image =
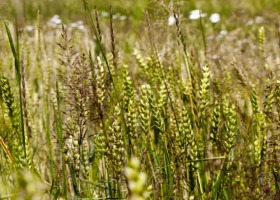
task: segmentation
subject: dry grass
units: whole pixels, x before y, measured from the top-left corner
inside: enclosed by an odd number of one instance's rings
[[[278,24],[279,14],[274,10],[279,6],[277,1],[264,1],[250,5],[250,1],[231,2],[226,5],[220,1],[170,3],[163,1],[137,2],[137,7],[149,7],[134,15],[129,15],[136,7],[125,12],[114,4],[107,17],[100,10],[101,4],[94,10],[84,1],[87,26],[68,23],[62,27],[57,18],[47,22],[43,12],[37,14],[37,23],[33,30],[25,29],[23,25],[5,21],[0,29],[0,75],[0,199],[186,199],[279,199],[279,142],[280,106],[279,48],[280,32]],[[209,15],[199,20],[190,20],[187,15],[192,8],[200,8]],[[210,23],[209,16],[212,12],[220,12],[221,22]],[[174,17],[175,23],[169,26],[167,17]],[[16,32],[18,25],[23,28]],[[82,2],[74,6],[83,6]],[[122,16],[116,15],[119,10]]]

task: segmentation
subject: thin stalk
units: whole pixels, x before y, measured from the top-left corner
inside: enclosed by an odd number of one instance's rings
[[[75,195],[78,197],[80,197],[80,193],[77,181],[75,169],[71,166],[70,165],[70,170],[72,183]]]
[[[164,160],[165,168],[164,166],[166,173],[166,178],[167,176],[166,185],[165,183],[167,191],[164,191],[164,195],[165,197],[172,196],[174,195],[169,193],[171,191],[173,191],[173,183],[172,172],[170,163],[170,159],[166,148],[164,148]]]
[[[123,104],[120,101],[119,94],[116,88],[112,74],[110,68],[108,60],[106,56],[105,48],[104,47],[102,43],[101,36],[98,28],[96,27],[92,17],[87,3],[86,0],[83,0],[84,8],[86,12],[87,17],[89,21],[90,27],[96,38],[96,41],[106,65],[113,88],[117,102],[121,107],[122,118],[124,125],[125,133],[127,129],[126,121],[125,120]],[[128,149],[130,148],[126,148],[128,152],[129,155],[130,153]]]
[[[160,70],[161,72],[161,76],[163,80],[165,87],[167,91],[168,98],[170,101],[170,103],[171,109],[174,114],[175,121],[176,123],[176,127],[178,131],[179,132],[180,132],[179,129],[179,122],[178,122],[174,107],[171,99],[169,91],[167,85],[166,81],[167,79],[165,74],[163,70],[164,69]],[[149,19],[149,16],[147,12],[146,11],[146,15],[148,26],[149,34],[149,38],[152,48],[152,49],[156,56],[157,62],[160,63],[160,61],[159,56],[157,52],[158,52],[155,44],[153,41],[152,35],[151,32],[151,27]]]
[[[111,71],[109,65],[109,63],[106,56],[105,49],[103,45],[101,40],[101,36],[99,34],[92,17],[87,3],[86,0],[83,0],[84,4],[84,6],[88,19],[90,23],[90,27],[96,38],[97,44],[99,46],[101,53],[106,65],[107,69],[108,70],[110,79],[112,83],[116,98],[118,103],[120,102],[119,99],[119,98],[114,82]]]
[[[59,149],[63,149],[64,143],[62,129],[62,121],[60,105],[60,93],[59,89],[58,82],[56,82],[56,87],[57,99],[57,103],[58,107],[57,112],[55,111],[54,115],[56,123],[56,129],[58,141]],[[60,151],[59,155],[62,162],[61,166],[63,179],[63,183],[62,192],[65,198],[67,198],[67,180],[65,172],[66,171],[62,169],[66,169],[66,165],[64,157]]]
[[[202,21],[201,12],[200,13],[200,18],[199,16],[200,21],[199,19],[200,27],[201,31],[203,40],[204,50],[204,54],[206,58],[207,54],[207,47],[205,34]]]
[[[190,60],[189,59],[189,55],[188,55],[185,41],[184,36],[181,30],[180,20],[179,17],[179,12],[177,15],[173,9],[173,11],[174,17],[176,21],[177,32],[177,36],[183,48],[185,66],[187,74],[189,79],[189,83],[191,83],[192,89],[192,93],[195,90],[194,85],[194,75]],[[196,129],[196,133],[198,130],[197,126],[198,126],[196,117],[197,117],[195,109],[194,100],[192,95],[191,93],[189,96],[190,100],[192,116],[193,116],[195,124],[194,128]]]
[[[45,94],[45,98],[44,109],[46,113],[46,139],[48,144],[50,160],[54,159],[53,158],[52,146],[51,141],[50,125],[50,121],[49,104],[49,96]],[[50,173],[52,178],[54,177],[54,173],[53,166],[54,165],[50,164]]]
[[[108,171],[108,168],[107,168],[104,160],[104,169],[105,167],[104,171],[106,174],[106,182],[108,183],[107,187],[108,185],[108,191],[109,197],[107,198],[111,199],[112,197],[112,192],[110,179]],[[107,189],[106,185],[105,186]]]
[[[202,179],[200,175],[200,173],[198,173],[198,179],[201,196],[201,199],[204,200],[204,191],[203,186]]]
[[[8,159],[13,165],[13,159],[11,154],[8,148],[7,147],[7,146],[1,137],[0,135],[0,144],[3,150],[8,158]]]
[[[227,167],[228,169],[228,157],[226,157],[226,159],[222,167],[214,184],[213,183],[213,188],[211,194],[211,199],[219,199],[219,196],[222,190],[222,185],[224,177],[225,178]]]
[[[25,158],[26,156],[26,148],[25,139],[24,122],[22,97],[21,78],[19,55],[19,34],[16,26],[16,47],[15,47],[13,38],[12,37],[11,33],[6,21],[4,21],[5,28],[7,33],[11,49],[13,54],[15,67],[16,77],[19,92],[20,104],[20,111],[21,123],[22,141],[24,152]]]
[[[194,162],[206,161],[217,160],[226,159],[226,157],[225,156],[221,156],[219,157],[213,157],[209,158],[199,159],[195,160],[187,161],[187,163]]]

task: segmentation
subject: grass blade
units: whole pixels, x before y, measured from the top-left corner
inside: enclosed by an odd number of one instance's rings
[[[13,54],[16,74],[16,78],[18,86],[19,91],[20,103],[21,126],[22,138],[22,142],[24,150],[24,154],[26,158],[26,148],[25,139],[24,122],[23,110],[22,101],[22,94],[21,81],[20,64],[19,60],[18,39],[18,32],[16,36],[17,38],[17,50],[14,44],[12,36],[9,28],[5,20],[4,22],[5,28],[8,36],[11,49]]]
[[[0,145],[1,145],[3,150],[8,158],[8,160],[12,163],[13,163],[13,159],[10,153],[10,152],[7,147],[5,143],[1,137],[0,138]]]

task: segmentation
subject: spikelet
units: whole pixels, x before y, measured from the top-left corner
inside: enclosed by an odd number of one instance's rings
[[[196,139],[194,135],[193,129],[191,124],[191,120],[188,113],[186,111],[184,114],[184,129],[186,136],[187,143],[189,147],[188,150],[189,159],[192,161],[198,159],[198,148],[196,143]],[[196,169],[198,167],[198,163],[196,162],[190,162],[190,165],[194,168]]]
[[[148,187],[146,185],[147,180],[147,176],[144,172],[140,172],[140,162],[137,158],[133,157],[132,157],[130,161],[128,166],[125,169],[125,174],[128,180],[128,187],[131,193],[129,199],[132,200],[144,200],[148,199],[150,194],[149,193]]]
[[[186,117],[187,111],[183,107],[182,116],[179,116],[178,128],[176,125],[176,122],[172,113],[170,115],[170,128],[169,126],[170,132],[169,130],[170,139],[173,143],[172,151],[171,151],[174,156],[174,158],[171,162],[171,167],[173,175],[174,189],[174,195],[175,199],[182,195],[181,194],[181,179],[184,173],[183,173],[185,169],[183,163],[186,157],[184,156],[186,155],[185,150],[187,149],[186,134],[186,126],[185,128],[186,122]]]
[[[50,94],[51,92],[51,102],[56,113],[58,112],[58,104],[57,95],[54,89],[52,87]]]
[[[190,188],[190,190],[193,190],[195,186],[197,174],[197,170],[199,166],[199,163],[194,160],[197,160],[199,157],[198,148],[195,136],[193,130],[190,117],[189,118],[189,113],[184,113],[185,117],[184,122],[185,120],[185,125],[184,131],[185,131],[188,148],[187,153],[188,161],[188,181]]]
[[[206,66],[202,68],[203,73],[203,77],[201,81],[201,84],[199,92],[200,98],[199,97],[200,103],[200,109],[202,116],[205,116],[205,112],[207,107],[209,103],[210,97],[209,91],[210,81],[210,73],[208,65],[206,65]]]
[[[69,135],[69,140],[70,138],[69,145],[69,150],[71,154],[70,157],[70,163],[71,165],[77,173],[77,175],[80,170],[80,160],[79,143],[79,134],[80,134],[78,130],[80,129],[77,126],[75,127],[74,128],[75,124],[72,128],[72,131],[76,131],[72,133],[74,134],[73,135]],[[68,120],[71,121],[70,117]]]
[[[167,104],[167,90],[165,85],[163,81],[160,86],[159,95],[158,104],[158,108],[160,111],[164,111],[165,107]]]
[[[266,97],[264,104],[264,112],[267,113],[271,113],[272,111],[273,106],[275,101],[275,95],[274,88],[270,88],[269,91],[269,93]]]
[[[137,119],[135,107],[135,101],[131,100],[130,99],[128,103],[127,120],[127,130],[130,137],[133,143],[132,145],[135,153],[137,145],[136,143],[139,136],[137,132]]]
[[[84,178],[86,179],[89,178],[89,146],[88,141],[86,137],[84,137],[82,141],[81,158],[82,173]]]
[[[183,107],[182,113],[180,117],[179,124],[179,131],[175,131],[175,147],[173,153],[175,156],[174,163],[171,164],[173,164],[175,168],[173,172],[174,176],[173,178],[174,182],[174,194],[178,199],[182,194],[181,195],[182,185],[182,178],[186,173],[186,169],[184,163],[187,157],[187,142],[186,135],[188,131],[188,113],[185,107]],[[176,127],[175,130],[177,130]]]
[[[110,152],[108,156],[112,164],[113,170],[114,170],[116,174],[116,178],[119,179],[122,174],[123,165],[125,164],[125,150],[124,141],[122,133],[121,120],[121,111],[119,105],[117,104],[114,109],[114,114],[112,118],[113,119],[112,123],[109,128],[110,135],[109,142],[109,146]]]
[[[254,148],[254,160],[257,167],[259,167],[261,163],[261,143],[259,139],[256,139],[253,144]]]
[[[43,74],[43,79],[44,85],[43,83],[44,89],[44,94],[49,94],[50,91],[51,77],[53,73],[52,67],[50,62],[49,64],[48,62],[46,73]]]
[[[146,84],[145,84],[141,86],[141,91],[139,101],[140,101],[139,110],[140,126],[145,138],[147,138],[150,128],[150,110],[149,99],[150,89],[150,85]]]
[[[223,118],[226,120],[229,115],[229,104],[226,98],[223,98],[222,105],[222,110]]]
[[[20,140],[16,139],[14,141],[14,152],[17,169],[21,169],[26,168],[31,169],[33,168],[30,149],[30,145],[27,137],[25,137],[25,149],[26,155],[25,155],[23,146],[21,145]]]
[[[108,56],[108,63],[111,75],[113,76],[117,74],[116,73],[114,61],[114,57],[112,53],[111,52]]]
[[[25,138],[25,153],[23,147],[21,143],[20,134],[19,136],[20,127],[20,123],[19,114],[17,110],[16,105],[14,101],[14,97],[12,92],[10,86],[8,79],[3,76],[0,80],[1,90],[2,90],[2,94],[6,109],[6,113],[8,116],[10,120],[13,130],[14,134],[10,134],[8,137],[9,141],[8,143],[9,149],[11,149],[17,165],[17,168],[20,169],[24,167],[28,167],[30,170],[32,167],[32,162],[29,142],[27,138]]]
[[[105,94],[105,75],[104,66],[102,62],[100,57],[97,57],[96,72],[95,70],[96,78],[96,87],[97,87],[96,91],[97,97],[97,101],[102,111],[103,109],[103,107],[105,95],[104,92]]]
[[[18,131],[18,130],[20,127],[19,118],[18,120],[19,115],[18,111],[17,111],[13,93],[12,93],[9,81],[6,77],[2,76],[2,78],[0,79],[3,99],[5,104],[6,112],[11,122],[14,131]]]
[[[265,37],[265,31],[264,27],[261,27],[259,30],[258,36],[259,42],[259,50],[262,55],[264,52]]]
[[[126,112],[127,111],[128,111],[129,100],[130,101],[134,101],[135,97],[135,93],[132,85],[132,80],[128,73],[128,66],[126,65],[123,66],[124,70],[124,74],[123,79],[124,79],[123,88],[123,106]]]
[[[126,111],[127,115],[127,131],[128,135],[129,145],[133,145],[131,147],[133,150],[135,154],[136,152],[137,147],[136,149],[137,144],[136,143],[138,136],[136,128],[137,119],[136,115],[135,104],[135,92],[133,88],[132,81],[131,77],[129,76],[128,67],[129,66],[125,65],[123,67],[124,71],[123,76],[123,80],[124,80],[122,88],[123,94],[123,109]]]
[[[149,57],[145,60],[147,60],[147,64],[149,75],[149,79],[153,85],[154,84],[155,84],[160,82],[162,78],[161,79],[162,67],[160,61],[156,60],[155,57],[151,56],[153,57]]]
[[[135,48],[133,53],[136,58],[136,60],[140,67],[144,72],[147,72],[148,66],[144,59],[142,57],[142,55],[141,55],[139,50],[136,49]]]
[[[252,106],[253,114],[255,115],[259,113],[259,104],[255,88],[254,84],[252,87],[252,89],[251,98],[250,98]]]
[[[160,114],[160,110],[159,109],[155,98],[151,90],[149,90],[149,94],[148,95],[150,107],[151,113],[151,127],[154,131],[154,135],[155,143],[158,143],[159,134],[163,132],[163,121]]]
[[[91,160],[95,157],[98,161],[108,150],[106,143],[106,139],[103,126],[102,123],[100,123],[98,131],[98,133],[94,135],[93,140],[94,145],[93,148],[94,157],[92,157]]]
[[[184,106],[182,113],[181,119],[179,125],[179,132],[177,132],[176,137],[176,141],[178,145],[179,154],[184,154],[186,150],[186,148],[187,142],[186,137],[189,127],[189,123],[188,112]]]
[[[237,122],[236,115],[235,106],[233,103],[229,109],[227,117],[226,128],[226,140],[224,144],[226,152],[227,153],[229,153],[231,150],[233,148],[237,133]]]

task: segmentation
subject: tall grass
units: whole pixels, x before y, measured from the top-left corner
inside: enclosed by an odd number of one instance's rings
[[[149,6],[156,4],[160,10],[147,9],[141,35],[133,33],[128,37],[126,33],[120,32],[124,22],[115,18],[114,8],[111,7],[108,19],[104,19],[97,8],[92,9],[87,1],[83,1],[84,11],[88,26],[88,31],[72,30],[65,25],[52,29],[46,26],[41,19],[42,15],[38,11],[36,34],[19,29],[6,21],[3,25],[7,34],[0,44],[5,51],[1,51],[0,108],[0,199],[188,199],[280,199],[279,172],[279,134],[280,90],[277,60],[279,56],[269,31],[274,30],[272,26],[255,24],[251,28],[241,27],[225,36],[215,35],[222,29],[201,18],[198,23],[188,20],[180,10],[164,3],[150,2]],[[155,19],[154,16],[173,16],[176,23],[168,27],[162,19]],[[244,41],[239,38],[244,32],[250,36]],[[244,44],[253,47],[247,49]]]

